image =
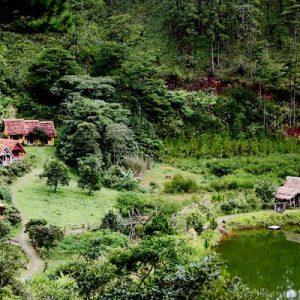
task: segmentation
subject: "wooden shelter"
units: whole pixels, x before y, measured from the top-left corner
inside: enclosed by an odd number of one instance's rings
[[[40,145],[44,144],[49,145],[54,145],[56,132],[55,130],[54,123],[51,121],[27,120],[21,119],[4,119],[4,130],[3,134],[9,139],[18,141],[22,144],[29,145]],[[33,135],[34,129],[40,129],[45,133],[48,138],[46,141],[38,139]]]
[[[138,235],[136,233],[135,226],[138,224],[145,225],[150,219],[150,217],[141,215],[139,211],[136,209],[132,209],[131,213],[130,211],[129,214],[129,218],[125,219],[120,215],[119,214],[118,221],[121,226],[125,226],[129,228],[129,238],[132,239],[137,239],[138,237]]]
[[[278,188],[275,197],[276,202],[275,203],[275,208],[277,211],[279,207],[283,209],[288,208],[299,207],[300,205],[300,177],[296,177],[288,176],[284,185],[284,186]]]

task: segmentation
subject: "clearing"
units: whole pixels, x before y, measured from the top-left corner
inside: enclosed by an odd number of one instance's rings
[[[20,211],[25,222],[31,219],[42,218],[47,220],[50,224],[54,224],[63,227],[67,227],[99,224],[101,219],[109,209],[113,207],[116,200],[117,192],[115,191],[104,189],[89,196],[83,190],[79,189],[73,175],[69,187],[59,187],[56,193],[49,187],[39,177],[43,170],[43,165],[54,156],[55,148],[51,147],[26,147],[27,155],[36,155],[36,166],[32,166],[32,171],[23,177],[19,178],[13,183],[11,187],[15,205]]]

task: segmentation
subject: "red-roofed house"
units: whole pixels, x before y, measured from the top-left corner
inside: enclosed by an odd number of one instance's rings
[[[23,119],[4,119],[4,135],[9,139],[13,140],[17,140],[21,143],[27,145],[40,145],[45,144],[50,145],[54,145],[56,132],[55,131],[54,123],[51,121],[26,120]],[[35,133],[36,130],[40,130],[40,131],[45,133],[47,137],[45,140],[38,139]]]
[[[0,137],[0,166],[5,166],[10,164],[15,160],[21,159],[26,153],[25,149],[24,148],[19,141],[6,139],[1,139]]]

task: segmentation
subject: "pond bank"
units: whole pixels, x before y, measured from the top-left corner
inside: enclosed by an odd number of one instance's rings
[[[300,223],[300,210],[288,210],[283,213],[279,213],[272,211],[262,211],[242,214],[226,216],[219,218],[225,221],[225,227],[230,230],[236,230],[258,228],[265,228],[269,226],[276,225],[281,225],[279,226],[288,225],[296,225]]]
[[[300,295],[300,266],[297,262],[300,258],[300,241],[299,226],[285,226],[276,232],[268,229],[253,229],[234,231],[232,235],[223,238],[215,249],[221,256],[225,262],[231,275],[240,277],[244,283],[253,289],[257,290],[259,295],[258,299],[299,299]]]

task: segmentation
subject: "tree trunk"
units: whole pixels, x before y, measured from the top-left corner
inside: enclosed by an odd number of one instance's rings
[[[220,42],[218,42],[218,48],[217,61],[217,65],[219,69],[220,66]]]
[[[296,90],[294,86],[293,91],[293,125],[296,126]]]
[[[267,35],[270,35],[270,14],[271,0],[268,0],[267,5],[267,9],[266,24],[266,31]]]
[[[262,100],[262,85],[263,84],[259,83],[259,97],[261,104],[263,101],[263,125],[265,129],[266,127],[266,109],[265,100]]]
[[[292,127],[293,121],[292,122],[293,116],[292,118],[293,114],[293,92],[294,92],[293,88],[292,77],[290,79],[290,106],[291,110],[290,117],[290,127]]]
[[[211,56],[212,70],[213,77],[215,77],[215,70],[214,55],[214,45],[212,41],[211,48]]]
[[[293,30],[293,48],[296,49],[297,47],[297,30],[296,26]]]
[[[198,28],[197,28],[199,32],[201,32],[202,26],[201,18],[202,10],[202,0],[198,0],[197,3],[198,12],[197,10],[198,18],[197,23],[198,27],[197,25]]]

